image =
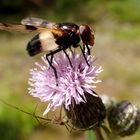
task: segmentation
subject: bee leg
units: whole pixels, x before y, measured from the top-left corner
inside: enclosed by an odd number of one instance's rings
[[[83,51],[89,55],[91,54],[89,46],[87,44],[83,44]]]
[[[82,49],[81,45],[79,45],[80,48],[84,58],[88,66],[90,66],[87,59],[85,52],[85,47],[84,45]]]
[[[62,49],[67,58],[69,62],[71,67],[73,68],[73,66],[71,61],[65,49]]]
[[[51,65],[53,63],[53,59],[54,53],[51,52],[51,60],[50,58]]]
[[[83,45],[83,51],[86,52],[86,48],[84,44]]]
[[[91,54],[89,46],[87,44],[85,45],[87,50],[87,54],[90,55]]]
[[[53,53],[51,56],[51,60],[49,60],[47,55],[46,54],[46,58],[51,68],[53,69],[56,80],[56,86],[58,86],[58,77],[56,69],[53,65],[52,63],[53,59]]]
[[[69,47],[70,52],[73,53],[73,51],[71,47]]]

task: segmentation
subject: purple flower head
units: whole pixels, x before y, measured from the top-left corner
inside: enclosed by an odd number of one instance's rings
[[[74,51],[73,53],[71,52],[67,52],[73,67],[72,68],[66,56],[63,52],[61,52],[56,54],[53,59],[53,65],[56,69],[57,71],[58,81],[58,85],[56,85],[56,78],[54,74],[54,71],[51,66],[49,66],[45,56],[43,58],[42,56],[43,64],[36,63],[37,68],[32,69],[30,70],[31,76],[30,80],[29,78],[29,83],[31,87],[29,88],[29,92],[32,96],[40,98],[41,102],[45,102],[49,101],[47,108],[43,114],[43,115],[47,114],[50,110],[54,110],[60,106],[64,104],[65,108],[69,110],[69,107],[72,102],[73,98],[74,99],[76,104],[78,104],[81,102],[86,102],[85,93],[88,93],[93,95],[94,96],[98,96],[97,94],[93,94],[93,90],[96,88],[96,84],[100,82],[101,82],[101,80],[97,80],[96,78],[101,71],[103,70],[102,67],[98,67],[94,66],[94,61],[96,60],[92,58],[94,57],[88,56],[87,55],[87,59],[90,66],[88,66],[83,56],[83,54],[79,54],[78,52]]]

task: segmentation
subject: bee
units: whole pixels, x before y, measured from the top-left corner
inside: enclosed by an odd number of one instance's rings
[[[46,21],[39,18],[30,17],[22,20],[20,24],[0,23],[0,29],[2,30],[13,31],[28,32],[26,33],[33,32],[38,33],[28,42],[26,50],[30,56],[34,56],[40,53],[45,52],[46,54],[46,58],[50,65],[54,70],[56,78],[57,78],[56,70],[53,65],[52,63],[53,61],[53,55],[58,52],[60,51],[64,51],[69,61],[71,66],[72,66],[72,64],[65,50],[68,48],[72,47],[76,47],[80,46],[80,48],[87,63],[88,65],[85,54],[85,49],[86,49],[88,54],[90,54],[90,49],[94,44],[94,33],[88,25],[84,24],[79,25],[79,26],[74,23],[65,22],[63,23],[55,23]],[[81,41],[83,45],[83,47],[82,48],[79,44]],[[51,56],[51,59],[48,59],[48,56]]]

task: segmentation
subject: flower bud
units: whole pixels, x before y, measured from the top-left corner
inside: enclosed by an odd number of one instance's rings
[[[101,96],[102,101],[105,106],[107,114],[108,113],[109,113],[112,108],[113,107],[115,107],[113,106],[117,103],[116,102],[115,98],[105,95],[101,95],[100,98]]]
[[[112,108],[109,114],[108,119],[109,124],[112,131],[115,135],[122,136],[122,137],[131,135],[135,133],[139,126],[140,122],[140,112],[137,107],[128,101],[122,101]]]
[[[78,105],[73,98],[72,103],[69,107],[69,109],[66,109],[64,105],[64,107],[66,112],[67,117],[71,120],[70,121],[74,127],[82,129],[96,128],[97,127],[102,123],[104,118],[105,118],[106,112],[104,104],[102,102],[101,98],[94,92],[93,92],[94,94],[92,95],[90,94],[85,91],[84,93],[86,100],[85,102],[80,102]]]

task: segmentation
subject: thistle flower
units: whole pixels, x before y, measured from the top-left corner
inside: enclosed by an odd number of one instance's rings
[[[47,114],[50,110],[54,111],[57,108],[62,105],[64,105],[66,110],[69,110],[71,105],[74,100],[75,104],[80,104],[82,101],[83,103],[87,102],[87,100],[85,96],[87,93],[92,95],[93,96],[97,97],[99,96],[92,91],[95,90],[96,86],[97,83],[101,82],[101,80],[97,80],[96,78],[103,69],[100,67],[97,68],[94,64],[95,58],[94,60],[92,56],[87,56],[87,60],[90,66],[88,66],[83,56],[83,54],[79,54],[79,53],[75,51],[67,53],[69,57],[73,67],[72,68],[66,56],[62,51],[58,53],[54,56],[53,61],[53,66],[56,68],[57,72],[58,80],[57,78],[58,84],[57,86],[56,83],[56,78],[54,74],[54,70],[49,66],[47,61],[45,57],[42,57],[43,63],[44,64],[35,63],[37,67],[30,70],[31,76],[30,80],[29,78],[29,83],[31,87],[29,89],[29,93],[33,96],[39,98],[40,98],[41,102],[45,102],[49,101],[49,103],[43,115]]]

